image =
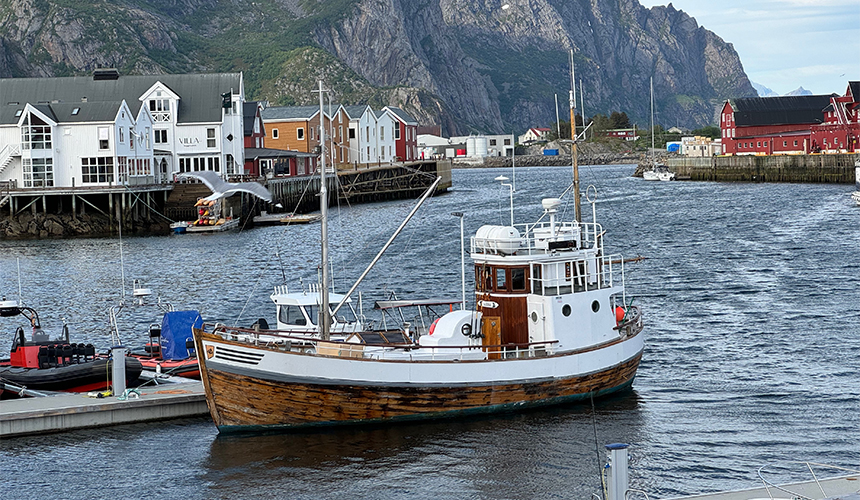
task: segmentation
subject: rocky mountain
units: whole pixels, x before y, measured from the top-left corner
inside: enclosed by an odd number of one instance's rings
[[[801,86],[796,89],[785,94],[787,96],[794,96],[813,95],[812,91],[805,89]]]
[[[759,97],[775,97],[780,95],[768,87],[761,84],[755,82],[751,82],[752,86],[756,91]]]
[[[317,98],[310,92],[320,77],[332,91],[332,102],[399,105],[417,116],[422,124],[441,124],[444,134],[520,132],[530,126],[545,126],[555,121],[555,99],[557,94],[562,118],[568,115],[569,49],[575,54],[577,92],[583,89],[585,115],[623,111],[642,127],[649,122],[649,78],[654,78],[657,123],[692,128],[715,122],[715,111],[725,98],[756,96],[733,47],[671,5],[647,9],[635,0],[235,0],[228,2],[213,0],[0,0],[0,77],[86,74],[99,67],[117,67],[124,74],[220,71],[244,71],[248,97],[278,104],[313,104]]]

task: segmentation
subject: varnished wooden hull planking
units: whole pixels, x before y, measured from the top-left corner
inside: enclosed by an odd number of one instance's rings
[[[598,372],[562,379],[543,379],[539,381],[471,386],[382,386],[288,382],[274,381],[218,369],[211,369],[201,362],[201,369],[211,415],[220,431],[245,431],[306,426],[351,424],[452,417],[464,414],[497,412],[529,407],[559,404],[615,392],[630,387],[641,359],[641,352],[629,360]],[[201,338],[195,335],[199,352],[204,352]]]

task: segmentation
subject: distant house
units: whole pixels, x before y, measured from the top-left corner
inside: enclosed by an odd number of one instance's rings
[[[320,125],[320,106],[273,106],[265,108],[262,112],[262,117],[265,128],[265,143],[269,148],[284,150],[291,150],[308,153],[312,152],[319,144],[317,135]]]
[[[518,142],[521,144],[526,144],[535,142],[539,141],[543,141],[547,140],[547,136],[552,130],[548,128],[529,128],[526,133],[518,137]]]
[[[720,121],[724,154],[741,155],[795,154],[823,152],[854,152],[858,150],[858,139],[860,129],[860,82],[849,82],[845,94],[786,96],[780,97],[733,99],[726,101],[721,111]]]
[[[722,145],[720,139],[713,140],[708,137],[695,136],[693,137],[683,137],[680,144],[680,153],[685,156],[692,157],[709,157],[722,154]]]
[[[636,128],[626,128],[624,129],[613,129],[605,130],[603,133],[604,136],[627,140],[627,141],[631,141],[636,140]]]
[[[395,146],[395,157],[401,161],[411,161],[417,159],[417,134],[418,122],[410,115],[400,108],[392,106],[386,106],[384,109],[390,112],[393,116],[395,120],[395,128],[394,132]]]

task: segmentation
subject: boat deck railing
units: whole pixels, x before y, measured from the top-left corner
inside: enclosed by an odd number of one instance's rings
[[[484,345],[480,344],[464,345],[423,346],[413,342],[395,342],[379,343],[367,342],[357,343],[348,341],[348,335],[329,340],[322,340],[315,336],[280,330],[272,330],[231,327],[221,324],[204,323],[202,328],[206,332],[210,327],[212,333],[228,340],[243,342],[285,351],[293,351],[340,357],[404,360],[405,354],[412,354],[414,358],[431,361],[456,359],[463,360],[482,358],[486,355],[491,359],[523,359],[549,356],[555,354],[556,340],[516,344],[512,343],[506,344]]]
[[[765,474],[776,474],[778,470],[787,471],[793,466],[803,466],[811,477],[811,480],[820,492],[823,499],[840,493],[838,492],[827,492],[824,483],[819,478],[814,468],[838,471],[851,475],[860,474],[860,471],[833,465],[801,461],[786,461],[788,462],[775,463],[763,466],[758,469],[758,475],[768,493],[773,489],[789,494],[793,499],[804,500],[813,500],[819,496],[812,497],[790,490],[790,485],[786,485],[778,486],[773,480],[765,478]]]
[[[515,250],[516,255],[544,255],[554,250],[567,249],[590,249],[594,248],[602,250],[602,236],[604,232],[600,223],[554,222],[539,222],[531,224],[514,224],[513,227],[519,231],[520,235],[519,239],[504,238],[480,238],[473,236],[470,240],[470,249],[472,253],[487,253],[492,254],[511,253]]]

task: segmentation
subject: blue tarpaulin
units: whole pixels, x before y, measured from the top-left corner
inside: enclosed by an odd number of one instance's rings
[[[543,155],[548,156],[556,156],[560,153],[558,149],[544,149],[543,151]]]
[[[182,360],[196,355],[194,348],[190,349],[186,347],[186,341],[193,340],[192,328],[200,328],[202,325],[202,319],[198,311],[192,310],[186,311],[174,311],[165,313],[162,320],[161,347],[162,358],[166,360]]]

